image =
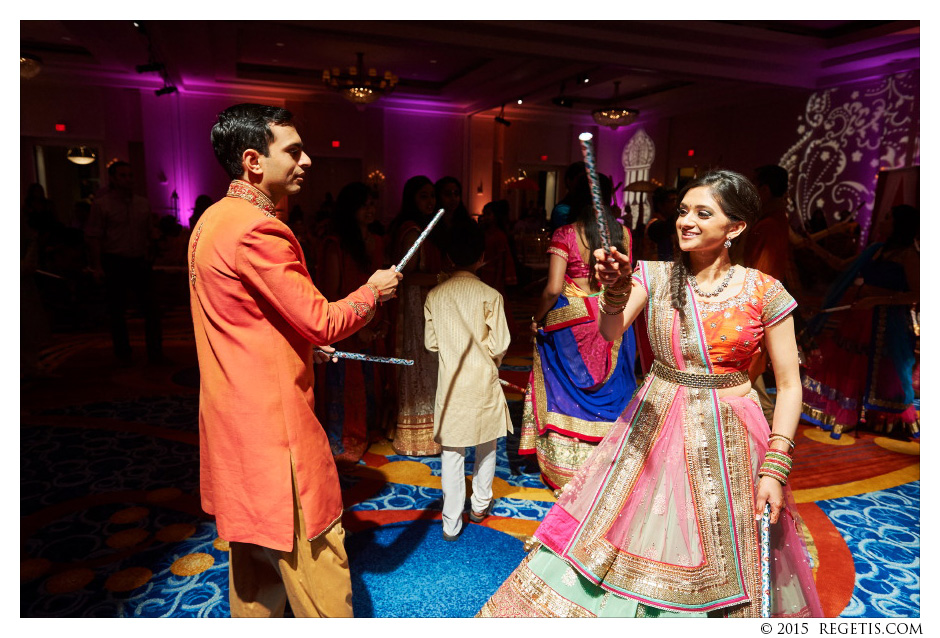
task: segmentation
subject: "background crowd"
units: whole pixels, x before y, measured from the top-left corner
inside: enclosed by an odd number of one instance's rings
[[[445,255],[452,227],[471,223],[483,230],[486,251],[478,277],[505,297],[511,332],[531,334],[529,323],[514,320],[513,306],[520,295],[543,296],[536,313],[542,319],[578,272],[551,271],[552,244],[559,228],[593,228],[593,211],[582,163],[573,164],[565,176],[566,193],[552,211],[540,210],[536,201],[494,200],[483,206],[481,215],[472,215],[462,201],[463,188],[456,177],[413,176],[405,185],[397,212],[386,224],[378,219],[379,195],[362,181],[337,186],[335,197],[329,193],[318,210],[291,209],[283,216],[304,249],[309,275],[330,300],[362,283],[373,270],[396,263],[440,208],[445,210],[442,220],[406,269],[399,298],[384,306],[370,326],[335,346],[340,350],[415,359],[414,367],[400,368],[345,360],[327,367],[317,379],[317,408],[339,462],[356,462],[371,442],[386,436],[400,454],[429,455],[441,453],[432,436],[437,359],[424,348],[422,308],[428,292],[453,268]],[[831,431],[834,438],[860,425],[905,437],[918,436],[919,350],[919,211],[908,206],[896,207],[872,233],[872,243],[860,245],[860,228],[849,215],[831,223],[818,214],[804,228],[787,217],[788,174],[784,169],[769,164],[751,172],[762,199],[762,213],[738,259],[781,280],[801,304],[796,316],[804,386],[804,420]],[[51,202],[39,184],[32,184],[23,198],[21,217],[22,378],[47,376],[38,355],[53,331],[67,332],[109,327],[117,366],[129,366],[144,360],[131,353],[125,318],[129,310],[144,316],[147,364],[166,364],[160,345],[160,315],[165,308],[185,305],[186,244],[202,213],[213,200],[208,194],[197,197],[185,227],[174,216],[153,214],[145,198],[133,193],[132,166],[122,161],[108,166],[108,186],[79,202]],[[677,189],[661,187],[650,194],[650,219],[623,229],[633,237],[633,260],[672,260]],[[773,372],[760,356],[750,372],[768,415],[772,409]],[[624,367],[635,374],[645,372],[643,339],[624,353],[636,365]],[[612,218],[623,223],[633,215],[616,207],[609,178],[602,176]],[[522,448],[535,451],[533,438]],[[585,279],[584,297],[593,294]],[[530,258],[534,246],[541,259]],[[539,454],[545,462],[547,443]],[[71,215],[56,214],[64,206]]]

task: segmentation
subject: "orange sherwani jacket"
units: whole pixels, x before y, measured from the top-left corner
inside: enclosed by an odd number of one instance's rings
[[[318,536],[340,518],[343,509],[338,476],[326,435],[314,414],[312,345],[326,345],[350,335],[370,321],[376,301],[372,291],[364,285],[344,299],[330,303],[311,283],[300,245],[288,227],[247,200],[228,196],[206,210],[189,242],[191,304],[200,373],[199,411],[201,495],[203,509],[216,517],[219,536],[227,541],[246,542],[288,552],[293,547],[294,527],[292,488],[292,462],[308,540]]]

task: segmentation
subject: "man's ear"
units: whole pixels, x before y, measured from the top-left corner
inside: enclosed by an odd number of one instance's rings
[[[249,148],[244,151],[242,157],[242,161],[243,169],[248,172],[260,176],[264,173],[260,163],[261,154],[257,150]]]

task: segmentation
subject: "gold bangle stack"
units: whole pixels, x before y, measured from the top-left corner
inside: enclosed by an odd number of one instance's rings
[[[599,309],[606,314],[611,315],[617,315],[623,312],[628,301],[630,295],[632,280],[632,276],[627,275],[616,282],[615,286],[603,286],[601,290],[601,297],[599,300]]]
[[[795,441],[791,438],[781,434],[772,432],[769,437],[768,444],[776,440],[782,441],[788,444],[791,451],[795,448]]]

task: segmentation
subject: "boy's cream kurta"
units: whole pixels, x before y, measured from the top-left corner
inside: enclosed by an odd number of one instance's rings
[[[470,273],[458,272],[429,292],[424,308],[425,322],[425,345],[431,352],[438,352],[439,365],[434,420],[434,439],[447,447],[467,447],[493,440],[513,431],[506,400],[498,380],[498,367],[510,344],[510,335],[503,307],[503,298],[498,292]]]

